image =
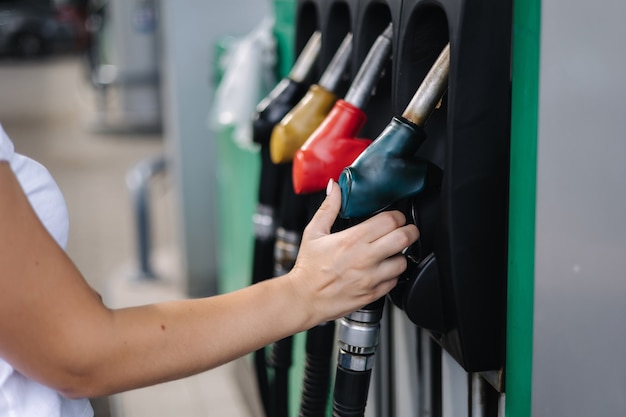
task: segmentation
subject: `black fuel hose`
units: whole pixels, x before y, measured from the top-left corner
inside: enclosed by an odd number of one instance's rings
[[[321,324],[307,331],[305,364],[303,385],[299,417],[321,417],[325,415],[329,395],[332,351],[335,334],[335,321],[330,321]]]

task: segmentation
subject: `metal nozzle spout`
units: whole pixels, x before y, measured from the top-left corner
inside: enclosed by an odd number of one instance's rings
[[[347,68],[352,51],[353,37],[352,33],[348,33],[344,38],[329,64],[319,81],[318,85],[319,85],[329,91],[335,92],[337,86],[341,80]]]
[[[374,88],[379,80],[388,61],[391,55],[393,30],[391,22],[383,33],[379,35],[367,55],[352,83],[345,97],[345,101],[361,109],[366,105],[374,90]]]
[[[321,48],[321,32],[315,31],[311,36],[296,60],[290,72],[288,77],[295,82],[302,82],[307,78],[317,59]]]
[[[450,64],[450,44],[448,43],[444,48],[416,92],[402,115],[405,118],[419,126],[424,126],[429,117],[437,106],[448,87],[448,79]]]

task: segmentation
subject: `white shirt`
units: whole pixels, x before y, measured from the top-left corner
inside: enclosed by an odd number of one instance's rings
[[[0,417],[93,417],[93,411],[88,399],[72,400],[63,397],[57,392],[26,377],[15,370],[11,365],[0,358]],[[45,167],[29,158],[14,152],[14,146],[0,125],[0,160],[8,161],[20,184],[38,216],[48,231],[61,247],[65,248],[68,240],[69,223],[67,209],[64,199],[56,183]]]

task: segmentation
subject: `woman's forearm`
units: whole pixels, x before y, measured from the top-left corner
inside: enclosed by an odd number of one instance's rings
[[[185,300],[117,310],[108,309],[82,276],[73,263],[47,232],[34,213],[7,163],[0,163],[0,235],[12,238],[0,240],[0,356],[22,373],[71,397],[91,397],[174,379],[208,369],[249,352],[273,340],[303,329],[308,325],[307,309],[295,304],[290,278],[283,277],[230,294],[195,300]]]
[[[72,397],[94,397],[150,385],[191,375],[210,369],[242,356],[274,341],[303,330],[313,325],[307,308],[297,302],[287,277],[280,277],[232,293],[206,298],[175,301],[111,311],[100,329],[94,329],[93,338],[83,341],[86,345],[76,351],[90,351],[88,360],[83,362],[82,369],[61,370],[59,376],[65,379],[56,383],[63,394]]]

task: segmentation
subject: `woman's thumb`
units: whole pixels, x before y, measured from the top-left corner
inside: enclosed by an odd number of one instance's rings
[[[307,228],[312,233],[316,235],[329,234],[334,223],[339,213],[341,206],[341,190],[337,183],[332,179],[330,179],[326,189],[326,197],[317,211],[311,220]]]

